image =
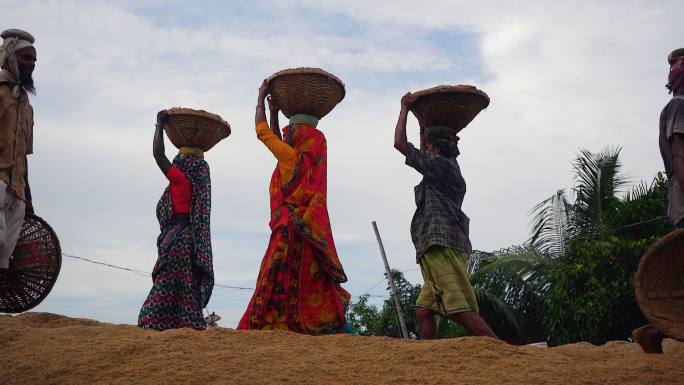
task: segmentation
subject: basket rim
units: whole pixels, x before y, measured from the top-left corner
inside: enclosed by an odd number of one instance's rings
[[[330,73],[320,68],[312,67],[301,67],[295,68],[282,70],[275,73],[266,79],[269,86],[270,86],[272,80],[276,78],[291,75],[303,75],[310,74],[321,75],[326,76],[334,80],[341,85],[342,89],[342,97],[340,100],[344,99],[346,92],[346,88],[344,84],[341,79]]]
[[[490,102],[490,99],[486,93],[478,89],[474,86],[470,85],[458,85],[454,86],[450,85],[442,85],[415,92],[411,95],[413,99],[416,99],[430,95],[442,93],[454,93],[473,94],[481,97],[486,100],[486,104],[484,108],[487,108]]]
[[[42,303],[45,298],[49,295],[60,275],[62,260],[62,253],[61,246],[59,239],[54,230],[42,217],[34,214],[26,213],[24,221],[30,219],[40,223],[45,229],[54,239],[56,248],[57,260],[57,266],[54,272],[55,279],[50,282],[49,283],[42,294],[31,303],[26,306],[19,308],[0,310],[0,312],[4,312],[10,314],[22,313],[30,310]]]
[[[643,285],[643,272],[646,265],[649,261],[660,253],[663,248],[673,241],[679,238],[684,238],[684,228],[675,230],[661,238],[646,251],[640,260],[635,277],[635,293],[638,305],[642,312],[649,322],[655,326],[659,330],[664,333],[663,327],[651,309],[646,302],[647,294]],[[669,337],[684,342],[684,331],[680,330],[676,333],[665,333]]]
[[[219,115],[208,112],[204,110],[197,110],[190,108],[178,107],[174,107],[167,110],[167,115],[187,115],[203,117],[216,121],[228,127],[230,132],[230,124],[219,116]]]

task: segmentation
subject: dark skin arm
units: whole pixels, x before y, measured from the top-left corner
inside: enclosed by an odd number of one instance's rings
[[[163,135],[163,127],[158,125],[157,124],[155,131],[153,142],[153,154],[158,166],[165,176],[167,175],[172,165],[168,158],[166,156]],[[174,216],[174,220],[177,225],[186,226],[190,226],[190,217],[189,213],[176,213]],[[157,119],[158,124],[163,124],[167,118],[167,110],[162,110],[158,112]]]
[[[24,176],[25,180],[25,213],[28,214],[34,214],[34,209],[32,203],[32,199],[31,192],[28,180],[28,167],[27,158],[25,161],[26,168],[25,166],[25,172]]]
[[[155,132],[153,143],[153,154],[158,166],[165,176],[171,168],[171,163],[165,154],[165,150],[163,134],[163,127],[158,125],[157,124]],[[167,117],[167,110],[160,110],[157,115],[157,123],[162,124],[166,121]]]
[[[282,141],[281,133],[279,127],[279,117],[278,115],[279,111],[279,107],[275,101],[269,96],[267,99],[269,105],[270,115],[270,128],[273,133]]]
[[[415,100],[412,97],[411,93],[409,92],[402,97],[401,102],[401,108],[399,117],[395,132],[394,147],[400,152],[404,155],[406,155],[407,147],[407,138],[406,129],[408,113],[411,106]]]
[[[675,133],[670,140],[671,147],[673,152],[673,157],[676,176],[679,183],[680,189],[684,194],[684,134],[679,134]]]

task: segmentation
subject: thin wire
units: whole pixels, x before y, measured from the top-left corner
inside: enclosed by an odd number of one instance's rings
[[[117,269],[129,271],[142,276],[146,277],[150,277],[150,273],[139,270],[122,267],[116,266],[110,264],[99,262],[93,261],[85,258],[67,254],[66,253],[62,253],[63,256],[71,258],[78,259],[89,262],[95,264],[103,265],[109,267],[115,268]]]

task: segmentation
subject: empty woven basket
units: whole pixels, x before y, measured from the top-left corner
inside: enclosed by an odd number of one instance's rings
[[[206,152],[223,139],[229,136],[231,132],[229,124],[218,115],[201,110],[196,110],[188,108],[177,108],[172,108],[167,111],[167,119],[164,124],[164,128],[170,140],[178,148],[185,147],[197,147]]]
[[[51,227],[38,216],[27,214],[23,223],[18,241],[10,261],[10,268],[6,270],[0,270],[0,312],[9,313],[19,313],[29,310],[42,302],[50,292],[59,274],[61,266],[61,250],[58,238]]]
[[[422,127],[441,126],[451,127],[458,132],[464,128],[485,108],[489,105],[489,97],[483,92],[472,86],[467,85],[449,86],[443,85],[417,92],[412,95],[415,99],[411,109]]]
[[[636,275],[635,286],[637,301],[644,315],[655,327],[667,336],[684,342],[684,228],[673,232],[664,237],[652,246],[644,255],[640,261]]]
[[[314,116],[320,119],[329,113],[345,96],[345,87],[341,80],[329,73],[318,68],[299,68],[280,71],[268,78],[269,93],[280,108],[284,115],[288,118],[296,114],[305,114]]]

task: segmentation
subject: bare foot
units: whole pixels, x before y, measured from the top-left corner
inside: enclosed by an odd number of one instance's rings
[[[645,353],[648,354],[663,354],[662,346],[662,342],[665,336],[651,324],[635,329],[632,333],[632,335]]]

